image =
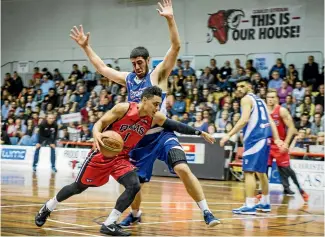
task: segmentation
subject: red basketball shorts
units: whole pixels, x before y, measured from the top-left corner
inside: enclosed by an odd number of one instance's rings
[[[82,166],[76,179],[76,182],[80,182],[85,185],[90,186],[97,187],[101,186],[105,184],[109,181],[109,176],[111,176],[118,181],[121,177],[130,172],[136,168],[129,162],[129,156],[114,157],[114,159],[104,159],[104,156],[96,150],[91,150],[88,155]]]
[[[268,165],[272,166],[272,160],[275,159],[276,159],[276,163],[278,167],[286,167],[290,166],[290,157],[288,152],[281,153],[279,149],[276,144],[271,144],[271,147],[268,161]]]

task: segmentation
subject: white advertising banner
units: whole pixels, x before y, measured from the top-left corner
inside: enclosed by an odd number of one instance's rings
[[[82,119],[81,113],[79,112],[75,113],[73,113],[61,115],[61,119],[62,123],[78,122],[80,122]]]

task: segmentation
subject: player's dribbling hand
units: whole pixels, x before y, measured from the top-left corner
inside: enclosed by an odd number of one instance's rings
[[[85,35],[83,30],[83,26],[81,24],[80,27],[80,31],[75,25],[72,30],[71,28],[71,32],[70,36],[76,43],[82,47],[86,47],[88,44],[90,34],[89,32]]]
[[[104,145],[102,142],[102,134],[98,132],[94,132],[93,135],[94,143],[97,149],[100,150],[100,145],[104,146],[102,145]]]
[[[162,5],[159,1],[158,4],[160,8],[161,9],[157,9],[158,13],[161,15],[159,16],[163,16],[167,18],[173,17],[173,13],[172,2],[171,0],[163,0],[163,4]]]
[[[273,142],[277,145],[277,146],[282,154],[283,153],[285,152],[285,144],[282,140],[278,139]]]
[[[211,144],[214,144],[215,140],[215,138],[209,134],[205,132],[202,132],[201,135],[205,140]]]
[[[225,134],[220,141],[220,145],[222,148],[225,144],[230,138],[231,137],[227,134]]]

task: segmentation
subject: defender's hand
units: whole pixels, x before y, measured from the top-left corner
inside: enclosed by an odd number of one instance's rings
[[[70,36],[79,46],[83,48],[89,45],[89,39],[90,33],[88,32],[85,36],[82,25],[80,25],[80,31],[75,25],[72,30],[71,28],[71,32]]]
[[[170,0],[162,0],[163,2],[163,3],[162,5],[159,1],[158,4],[160,8],[161,9],[157,9],[157,10],[161,17],[162,16],[163,16],[167,18],[172,18],[174,15],[173,14],[172,1]]]
[[[220,145],[222,148],[225,144],[230,138],[231,137],[227,134],[226,133],[220,141]]]

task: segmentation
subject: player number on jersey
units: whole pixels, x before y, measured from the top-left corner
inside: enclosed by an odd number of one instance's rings
[[[124,140],[125,143],[129,137],[131,133],[127,133],[123,140]]]
[[[258,102],[258,107],[260,111],[261,115],[261,119],[263,120],[267,120],[266,114],[265,107],[264,107],[262,102],[258,101],[257,104]]]

